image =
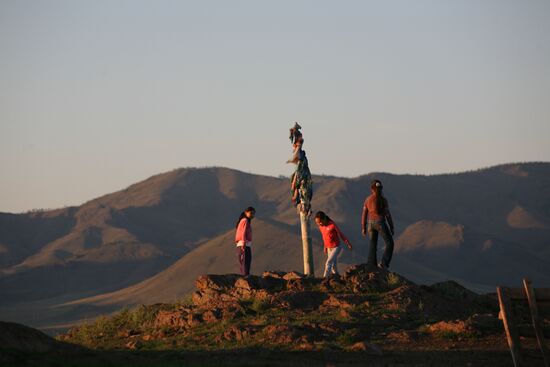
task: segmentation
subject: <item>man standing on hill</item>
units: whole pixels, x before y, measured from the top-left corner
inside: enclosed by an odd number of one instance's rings
[[[382,259],[378,265],[381,268],[388,269],[392,257],[394,246],[393,236],[394,234],[394,226],[392,217],[390,213],[387,199],[383,196],[382,191],[383,186],[380,180],[373,180],[371,184],[371,194],[364,202],[362,217],[362,235],[365,237],[368,231],[370,243],[368,259],[366,264],[376,266],[377,260],[377,245],[379,232],[382,236],[385,243],[384,253]]]

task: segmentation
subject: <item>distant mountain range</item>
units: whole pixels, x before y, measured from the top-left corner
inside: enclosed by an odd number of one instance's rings
[[[249,174],[225,168],[188,168],[160,174],[122,190],[90,201],[79,207],[23,214],[0,213],[0,320],[20,322],[42,328],[61,326],[129,305],[172,301],[189,293],[197,276],[208,273],[236,273],[238,269],[233,240],[235,222],[242,209],[251,205],[257,209],[257,219],[253,221],[254,240],[252,273],[260,274],[265,270],[302,271],[302,258],[299,219],[291,204],[288,179]],[[370,181],[375,178],[382,179],[396,225],[396,248],[391,268],[416,282],[429,283],[451,279],[477,291],[493,291],[495,285],[518,285],[526,275],[538,286],[550,286],[550,163],[524,163],[503,165],[470,172],[429,176],[372,173],[352,179],[314,175],[313,209],[326,211],[338,224],[355,246],[352,252],[345,250],[341,260],[342,270],[351,264],[365,262],[369,243],[360,234],[360,219],[363,201],[368,194]],[[324,259],[318,230],[312,224],[316,276],[321,276]]]

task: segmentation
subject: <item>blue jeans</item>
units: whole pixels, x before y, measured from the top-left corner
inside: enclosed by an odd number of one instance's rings
[[[328,248],[327,251],[327,260],[325,266],[324,277],[327,277],[332,274],[338,274],[337,265],[337,259],[342,250],[342,246],[337,246],[339,247],[332,248]]]
[[[378,236],[380,233],[385,243],[384,253],[381,261],[384,266],[388,268],[392,257],[394,247],[394,243],[393,238],[385,221],[368,221],[368,225],[367,229],[370,242],[369,253],[367,263],[373,265],[377,265],[377,248]]]

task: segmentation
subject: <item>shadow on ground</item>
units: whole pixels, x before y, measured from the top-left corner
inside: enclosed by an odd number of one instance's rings
[[[364,352],[345,352],[339,351],[317,352],[295,352],[255,350],[246,349],[227,352],[221,351],[215,352],[159,351],[86,351],[58,353],[36,353],[32,354],[7,350],[0,350],[0,366],[72,367],[81,366],[92,367],[96,366],[107,367],[111,366],[122,367],[128,366],[135,367],[153,366],[158,367],[187,366],[185,367],[202,366],[208,367],[219,366],[297,366],[312,367],[369,366],[482,366],[513,366],[509,351],[431,351],[389,352],[382,356],[374,356]]]

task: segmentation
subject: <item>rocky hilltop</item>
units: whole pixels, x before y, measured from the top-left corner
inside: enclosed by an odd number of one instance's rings
[[[325,356],[347,362],[359,361],[366,356],[373,361],[393,362],[422,360],[430,365],[438,365],[442,362],[476,365],[485,365],[500,361],[505,365],[509,363],[509,354],[498,314],[497,299],[488,295],[479,295],[451,281],[425,286],[420,286],[397,274],[362,264],[351,267],[343,276],[335,276],[325,279],[308,277],[296,272],[265,272],[262,276],[216,275],[202,275],[196,281],[196,291],[188,299],[170,304],[143,305],[131,310],[124,309],[110,317],[103,317],[92,323],[79,326],[58,337],[61,341],[73,343],[99,350],[131,350],[137,353],[154,350],[175,350],[186,353],[234,353],[238,351],[240,356],[252,355],[269,365],[263,358],[275,355],[297,358],[295,352],[320,353]]]

